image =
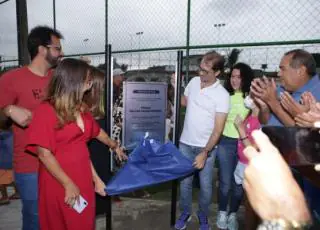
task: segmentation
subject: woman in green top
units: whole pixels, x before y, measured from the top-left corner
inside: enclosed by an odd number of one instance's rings
[[[218,146],[217,156],[219,163],[219,210],[217,220],[217,224],[218,228],[223,229],[235,230],[238,229],[238,224],[236,214],[242,196],[237,194],[236,186],[233,186],[234,182],[233,174],[238,160],[237,153],[237,144],[239,136],[238,132],[234,124],[235,117],[238,115],[244,119],[247,115],[249,111],[244,104],[244,99],[248,93],[249,94],[251,82],[254,76],[252,69],[246,63],[236,63],[231,70],[231,76],[225,81],[225,87],[230,94],[230,108],[229,112],[223,133],[223,135]],[[229,197],[231,197],[231,202],[229,208],[229,213],[228,215],[227,208],[229,201]],[[233,194],[230,194],[231,190]]]

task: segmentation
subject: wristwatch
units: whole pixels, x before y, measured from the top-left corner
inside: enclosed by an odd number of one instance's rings
[[[311,229],[309,228],[313,225],[312,224],[311,222],[303,222],[291,221],[287,221],[283,219],[279,219],[275,220],[264,220],[259,226],[257,230],[300,230]]]

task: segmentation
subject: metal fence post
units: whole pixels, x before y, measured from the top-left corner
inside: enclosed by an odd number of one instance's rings
[[[180,114],[181,94],[181,79],[182,75],[183,57],[183,52],[178,50],[177,54],[177,58],[176,77],[176,81],[175,86],[176,84],[175,93],[175,112],[174,133],[174,143],[178,148],[179,146],[180,124]],[[178,180],[174,180],[172,183],[171,207],[171,218],[170,225],[172,226],[175,224],[176,214],[177,192]]]
[[[16,0],[16,10],[17,30],[17,34],[18,52],[19,66],[23,66],[24,65],[29,64],[30,60],[29,59],[29,55],[27,47],[28,29],[27,5],[26,0]]]
[[[53,27],[56,31],[56,2],[57,1],[53,0]]]
[[[105,56],[105,108],[105,116],[106,120],[105,125],[105,130],[109,135],[111,132],[111,120],[112,120],[110,116],[111,100],[111,49],[111,45],[106,45]],[[105,209],[106,215],[106,230],[111,230],[112,228],[112,208],[111,197],[107,195],[106,207],[106,211]],[[107,170],[110,175],[111,173],[111,162],[107,165],[108,169]],[[112,154],[111,151],[110,154]]]

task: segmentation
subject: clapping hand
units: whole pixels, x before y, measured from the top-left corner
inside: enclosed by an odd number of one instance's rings
[[[304,92],[301,96],[301,100],[300,100],[302,104],[308,108],[309,111],[310,109],[312,104],[315,104],[317,102],[315,98],[312,94],[311,92]]]
[[[291,95],[287,92],[283,92],[280,96],[280,102],[282,106],[293,118],[300,114],[309,110],[308,106],[306,105],[301,104],[295,101]]]
[[[303,103],[306,108],[306,111],[295,116],[295,121],[298,126],[303,127],[315,127],[315,123],[318,122],[320,122],[320,103],[316,101],[316,98],[310,92],[306,92],[302,94],[301,99],[301,103]]]
[[[317,103],[311,104],[310,109],[308,112],[305,112],[300,114],[295,117],[295,121],[298,126],[303,127],[314,127],[316,122],[320,122],[320,104],[319,102]]]
[[[277,91],[276,84],[273,78],[271,80],[268,79],[264,76],[263,78],[253,80],[250,89],[251,94],[252,94],[254,99],[258,98],[264,102],[269,105],[275,102],[276,101],[278,101],[277,96]]]

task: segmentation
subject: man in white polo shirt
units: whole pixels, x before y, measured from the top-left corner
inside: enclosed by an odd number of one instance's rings
[[[194,162],[194,166],[199,170],[200,187],[199,202],[199,210],[197,214],[200,226],[200,230],[207,230],[211,229],[206,218],[209,214],[209,207],[212,201],[213,173],[214,163],[216,152],[216,146],[224,127],[225,122],[229,109],[229,94],[220,83],[217,78],[222,74],[224,66],[224,57],[215,51],[212,51],[205,54],[201,60],[198,77],[194,77],[189,83],[185,89],[184,95],[181,100],[181,104],[187,107],[183,130],[180,140],[180,151],[187,157]],[[193,174],[183,179],[180,184],[180,206],[181,214],[175,225],[175,229],[180,230],[185,229],[191,218]]]

